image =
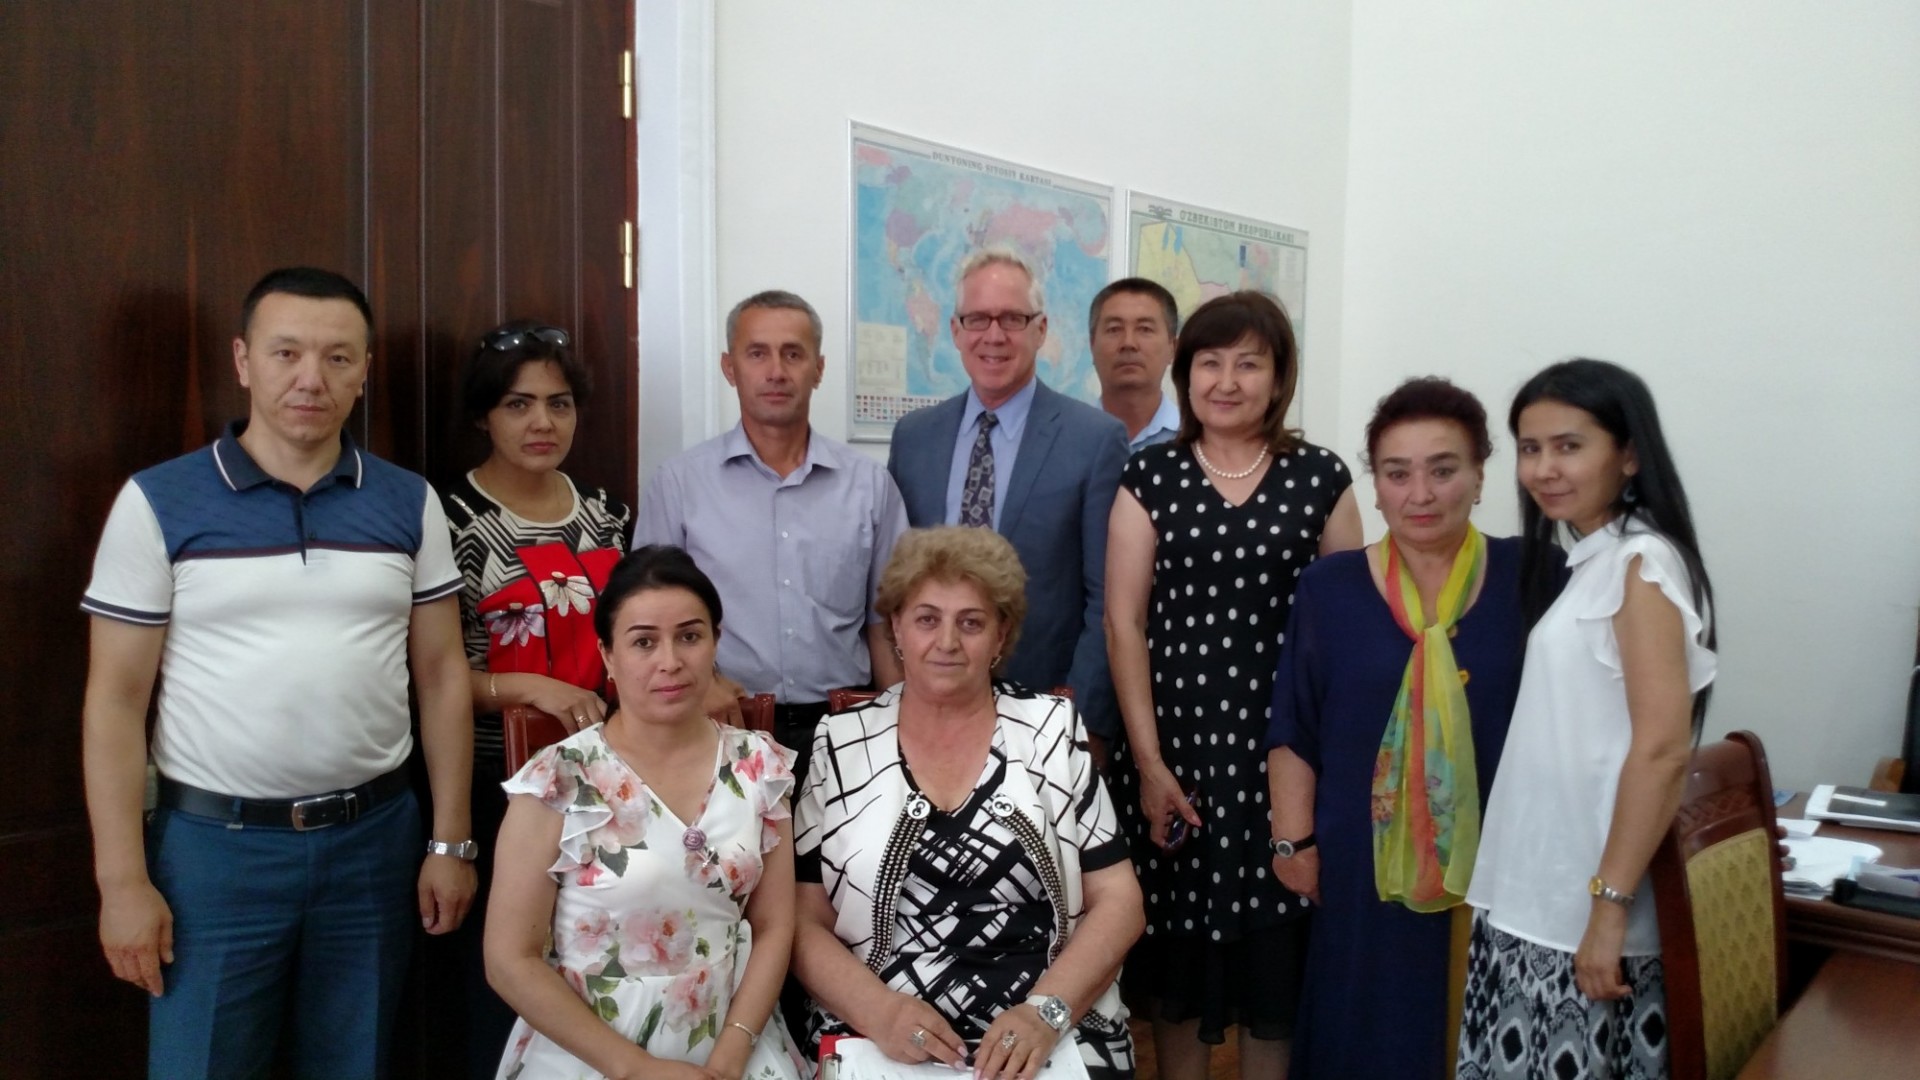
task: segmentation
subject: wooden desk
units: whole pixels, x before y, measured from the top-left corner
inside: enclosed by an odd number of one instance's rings
[[[1790,942],[1874,955],[1920,965],[1920,919],[1856,909],[1827,900],[1798,899],[1790,894],[1786,898],[1787,933]],[[1883,850],[1882,864],[1920,868],[1920,834],[1848,826],[1822,821],[1817,835],[1869,843]],[[1804,818],[1806,795],[1802,794],[1778,809],[1779,818]]]
[[[1920,965],[1843,950],[1830,959],[1737,1076],[1742,1080],[1805,1080],[1812,1077],[1834,1077],[1849,1080],[1912,1080],[1920,1060]]]

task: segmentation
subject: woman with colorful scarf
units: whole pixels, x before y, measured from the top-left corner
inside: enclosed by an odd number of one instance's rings
[[[1410,379],[1381,401],[1367,428],[1367,463],[1389,534],[1365,549],[1326,556],[1301,573],[1278,667],[1268,740],[1274,872],[1283,884],[1316,902],[1292,1061],[1292,1078],[1450,1076],[1458,977],[1449,978],[1450,956],[1465,956],[1465,895],[1478,841],[1480,812],[1500,756],[1518,684],[1524,630],[1519,591],[1519,540],[1482,537],[1469,518],[1480,497],[1491,445],[1484,408],[1473,395],[1440,378]]]

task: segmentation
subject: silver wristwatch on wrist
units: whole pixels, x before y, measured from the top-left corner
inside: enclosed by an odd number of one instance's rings
[[[1609,886],[1597,873],[1588,882],[1588,891],[1590,896],[1628,908],[1632,907],[1635,895],[1622,892]]]
[[[427,854],[450,856],[469,862],[475,861],[480,850],[476,840],[469,839],[455,843],[431,840],[426,845]]]
[[[1024,999],[1026,1004],[1034,1007],[1044,1022],[1056,1033],[1064,1032],[1071,1024],[1072,1018],[1071,1009],[1064,1000],[1056,996],[1036,994]]]

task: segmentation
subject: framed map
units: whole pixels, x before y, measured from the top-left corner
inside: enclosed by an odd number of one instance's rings
[[[1128,200],[1130,268],[1133,275],[1148,278],[1168,288],[1176,299],[1182,321],[1204,301],[1229,292],[1246,289],[1259,290],[1279,300],[1292,320],[1297,338],[1304,344],[1305,293],[1308,237],[1305,231],[1130,191]]]
[[[1109,187],[856,123],[851,126],[850,289],[852,363],[850,437],[857,441],[886,441],[900,415],[964,391],[968,381],[948,328],[961,264],[972,251],[988,247],[1011,247],[1036,267],[1045,289],[1049,331],[1038,357],[1038,374],[1049,387],[1085,401],[1098,402],[1098,386],[1091,362],[1086,308],[1111,276],[1111,222],[1115,200]]]

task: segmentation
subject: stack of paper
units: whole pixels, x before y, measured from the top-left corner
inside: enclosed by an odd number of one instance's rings
[[[1808,817],[1864,827],[1920,832],[1920,796],[1878,791],[1846,786],[1820,785],[1809,796],[1806,813]]]

